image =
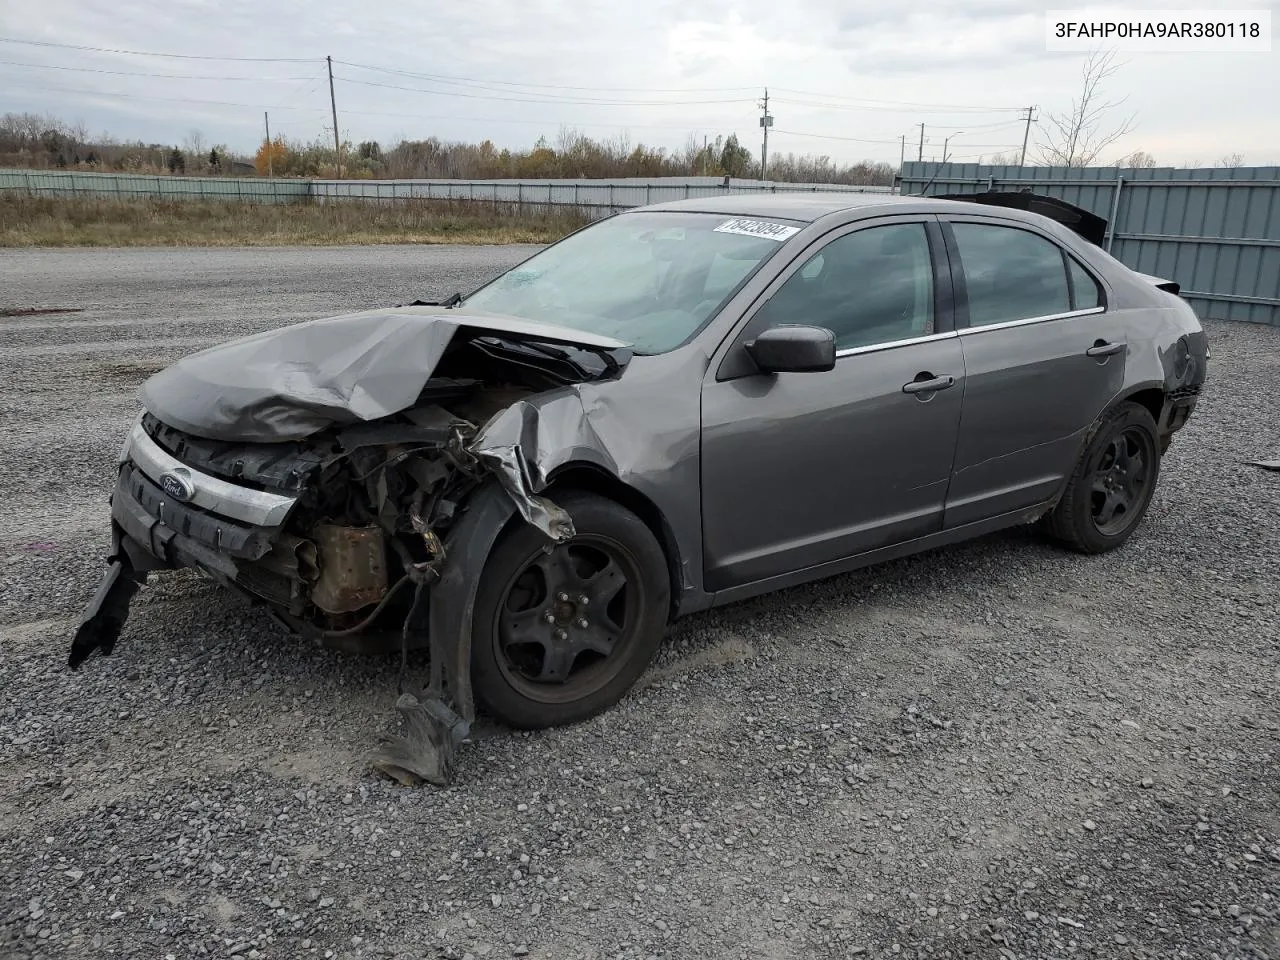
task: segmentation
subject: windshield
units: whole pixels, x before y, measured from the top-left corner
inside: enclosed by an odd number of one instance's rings
[[[591,226],[546,249],[466,298],[460,308],[525,318],[615,338],[646,354],[669,351],[689,339],[763,262],[802,226],[789,222],[696,213],[625,213]]]

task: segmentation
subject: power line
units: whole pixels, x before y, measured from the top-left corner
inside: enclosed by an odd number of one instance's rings
[[[784,130],[776,130],[775,133],[783,135],[850,142],[874,144],[899,144],[899,138],[885,139],[869,139],[810,133]]]
[[[607,127],[627,130],[634,129],[675,130],[690,132],[690,125],[654,124],[634,124],[590,121],[586,122],[565,120],[534,119],[522,118],[488,118],[469,116],[445,115],[435,115],[389,111],[359,110],[360,115],[394,117],[411,119],[457,121],[496,124],[514,124],[544,126]],[[715,126],[709,123],[701,126]]]
[[[884,112],[902,113],[907,112],[930,114],[985,114],[1017,111],[1022,108],[969,108],[941,106],[913,106],[909,107],[882,105],[865,105],[823,102],[777,97],[776,101],[794,105],[807,106],[833,110]]]
[[[553,93],[543,93],[538,90],[508,89],[504,87],[531,86],[543,86],[532,84],[517,84],[505,81],[491,81],[504,86],[492,86],[486,81],[440,78],[435,78],[422,74],[411,74],[405,71],[386,70],[384,72],[407,76],[427,83],[461,87],[470,90],[483,90],[506,95],[510,94],[541,99],[550,102],[560,102],[573,103],[579,101],[572,97]],[[553,87],[552,89],[606,90],[610,88],[583,87],[579,88]],[[409,89],[432,93],[444,93],[447,91],[425,90],[418,88],[404,88],[386,84],[397,89]],[[373,85],[373,81],[360,81],[348,78],[348,82]],[[697,91],[661,91],[651,90],[646,92],[657,93],[661,92],[686,93]],[[610,103],[616,102],[618,98],[602,98]],[[752,88],[727,88],[731,90],[747,90]],[[591,102],[595,102],[601,98],[588,98]],[[700,102],[731,102],[717,100]],[[360,66],[356,66],[362,69],[375,69]],[[334,63],[346,63],[335,59]],[[664,100],[663,103],[676,102]]]
[[[48,69],[105,74],[154,78],[202,80],[271,82],[300,81],[311,79],[310,77],[251,77],[172,74],[130,71],[122,71],[94,68],[47,64],[39,64],[0,60],[0,65],[42,69]]]
[[[297,104],[299,100],[303,100],[315,93],[324,82],[325,78],[325,71],[322,70],[308,78],[312,82],[310,87],[306,89],[298,89],[288,102],[289,106],[288,109],[292,109],[293,105]]]
[[[840,100],[870,104],[917,108],[936,108],[966,110],[977,110],[986,112],[1019,111],[1025,108],[1017,107],[981,107],[974,105],[967,105],[928,103],[888,100],[873,98],[849,97],[844,95],[829,93],[818,93],[781,88],[774,88],[784,93],[788,93],[802,97],[819,98],[826,100]]]
[[[38,85],[35,89],[42,91],[48,91],[72,93],[104,98],[170,102],[192,104],[244,107],[256,109],[265,109],[261,103],[253,104],[202,99],[163,97],[119,93],[106,91]],[[279,110],[304,110],[309,113],[321,113],[317,110],[301,107],[271,105],[265,105],[266,109]],[[24,83],[16,86],[29,86]]]
[[[596,99],[588,98],[576,99],[547,97],[537,98],[526,97],[522,98],[463,93],[455,91],[428,90],[370,81],[363,81],[335,75],[335,79],[345,83],[398,90],[436,96],[442,96],[524,103],[554,103],[570,105],[639,106],[674,106],[739,103],[753,103],[751,98],[707,100],[684,100],[638,101],[610,99]]]
[[[636,101],[621,100],[616,98],[584,98],[526,90],[510,90],[477,84],[463,84],[452,81],[422,81],[430,83],[441,83],[453,86],[462,86],[468,90],[483,90],[504,95],[495,97],[481,97],[477,94],[463,94],[448,90],[426,89],[419,87],[408,87],[339,77],[347,82],[372,86],[382,86],[395,89],[437,95],[470,96],[474,98],[499,100],[510,99],[506,94],[513,94],[520,98],[513,102],[538,102],[576,104],[589,103],[599,103],[609,105],[677,105],[682,102],[713,103],[736,102],[749,102],[745,99],[735,100],[690,101],[664,100],[642,104]]]
[[[976,131],[981,130],[989,132],[993,130],[1008,128],[1021,127],[1022,122],[1021,118],[1016,120],[1002,121],[986,124],[965,124],[962,130],[969,131]],[[950,131],[962,129],[958,126],[933,124],[929,124],[932,129],[943,131]]]
[[[46,47],[125,55],[178,59],[249,62],[271,62],[282,63],[323,62],[323,57],[304,58],[254,57],[224,57],[220,56],[162,53],[59,43],[48,41],[29,40],[5,37],[0,37],[0,42]]]
[[[499,86],[586,91],[633,92],[642,93],[696,93],[739,92],[754,91],[755,87],[681,88],[609,87],[600,85],[582,86],[472,78],[453,75],[420,73],[334,59],[334,63],[357,68],[430,81],[463,84],[485,84]]]

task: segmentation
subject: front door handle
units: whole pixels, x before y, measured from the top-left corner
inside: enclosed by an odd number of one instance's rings
[[[921,374],[917,379],[903,385],[902,392],[909,394],[931,393],[949,388],[956,382],[953,376],[945,376],[933,377],[928,374]]]
[[[1126,346],[1125,342],[1115,343],[1108,343],[1099,339],[1093,346],[1086,350],[1086,355],[1092,358],[1107,357],[1122,352]]]

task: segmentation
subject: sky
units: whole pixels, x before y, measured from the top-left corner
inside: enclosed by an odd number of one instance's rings
[[[333,136],[325,56],[331,56],[342,139],[393,144],[400,139],[491,140],[499,147],[524,148],[569,126],[591,136],[673,149],[732,132],[759,157],[761,99],[767,86],[772,116],[769,152],[826,155],[839,162],[942,158],[969,162],[1020,149],[1026,107],[1038,108],[1031,130],[1031,158],[1048,114],[1066,111],[1079,91],[1083,53],[1046,52],[1044,12],[1072,4],[1038,4],[1021,0],[897,0],[654,0],[636,5],[588,0],[469,0],[459,3],[400,0],[394,4],[327,0],[0,0],[0,112],[48,112],[124,140],[179,143],[198,130],[203,142],[250,153],[262,142],[264,109],[274,134],[302,141]],[[1280,165],[1280,43],[1272,53],[1123,53],[1104,93],[1120,103],[1107,118],[1134,118],[1134,130],[1103,153],[1105,163],[1142,149],[1163,165],[1213,164],[1233,153],[1251,165]],[[1234,1],[1232,8],[1276,9],[1280,2]],[[1172,3],[1129,3],[1127,9],[1186,7]]]

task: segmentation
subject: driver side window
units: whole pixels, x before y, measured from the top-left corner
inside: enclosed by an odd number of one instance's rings
[[[835,333],[837,350],[921,337],[935,332],[932,262],[924,223],[886,225],[859,230],[832,240],[791,276],[761,308],[767,327],[785,324],[803,324],[827,328]]]

